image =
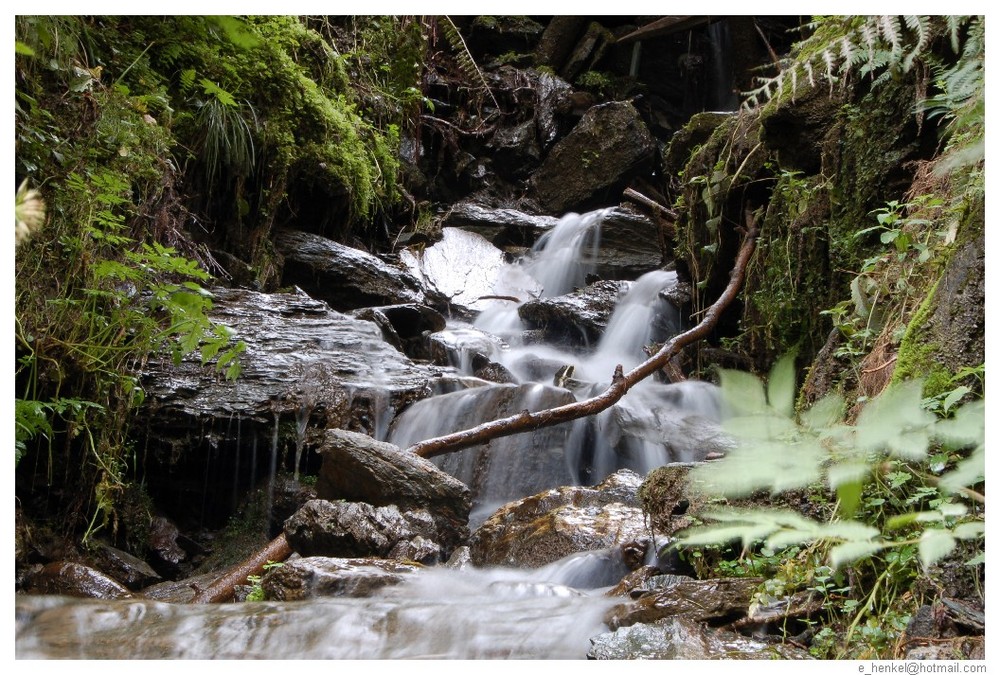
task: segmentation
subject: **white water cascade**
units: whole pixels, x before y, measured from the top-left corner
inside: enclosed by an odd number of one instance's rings
[[[535,411],[589,397],[606,388],[617,365],[628,371],[649,357],[644,348],[673,336],[685,326],[679,310],[662,297],[662,292],[678,283],[674,271],[654,270],[635,280],[621,297],[597,346],[587,349],[527,341],[515,302],[497,302],[480,314],[473,325],[451,322],[447,328],[455,365],[472,375],[472,356],[477,352],[500,364],[516,377],[519,384],[489,384],[426,399],[412,405],[394,420],[387,440],[402,447],[526,410]],[[714,386],[699,382],[664,384],[648,379],[635,386],[619,403],[596,417],[495,440],[487,447],[472,448],[435,459],[437,465],[471,486],[476,497],[471,526],[475,527],[501,504],[550,488],[571,484],[593,485],[618,469],[629,468],[643,474],[670,461],[699,461],[718,439],[719,404]],[[602,221],[607,212],[602,210],[582,215],[568,214],[516,266],[539,281],[545,298],[565,294],[583,286],[596,267]],[[553,376],[570,368],[573,374],[556,386]]]

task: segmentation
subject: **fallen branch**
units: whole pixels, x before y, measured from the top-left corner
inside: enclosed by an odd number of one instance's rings
[[[282,562],[291,555],[292,551],[283,532],[262,549],[229,571],[204,589],[198,589],[191,603],[196,604],[204,604],[225,602],[233,598],[236,586],[245,584],[249,576],[261,574],[265,565],[269,562]]]
[[[628,373],[624,373],[621,365],[617,366],[610,385],[603,393],[585,400],[533,413],[525,410],[516,415],[482,424],[472,428],[417,443],[409,447],[409,451],[426,458],[437,456],[484,443],[497,438],[535,430],[598,413],[614,405],[637,383],[668,365],[671,359],[685,347],[708,336],[723,312],[736,297],[742,286],[747,266],[754,251],[758,230],[753,216],[748,210],[747,215],[747,232],[732,271],[730,281],[721,295],[705,312],[699,324],[667,341],[658,352]]]

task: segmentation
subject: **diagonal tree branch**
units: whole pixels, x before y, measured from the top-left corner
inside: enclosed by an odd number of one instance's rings
[[[721,315],[736,297],[742,287],[747,266],[755,248],[758,230],[755,218],[748,208],[746,213],[747,231],[733,268],[730,280],[720,297],[706,310],[700,323],[688,330],[675,336],[665,343],[658,352],[628,373],[623,373],[621,364],[616,368],[611,384],[603,393],[585,400],[533,413],[526,410],[516,415],[482,424],[469,429],[419,442],[409,447],[409,451],[426,458],[434,457],[488,442],[492,439],[531,431],[595,414],[609,408],[622,398],[634,385],[662,368],[686,346],[707,337],[717,323]]]

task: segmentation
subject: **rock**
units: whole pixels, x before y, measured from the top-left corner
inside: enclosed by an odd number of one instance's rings
[[[320,499],[342,499],[363,502],[376,506],[394,505],[404,511],[425,509],[433,518],[437,531],[432,538],[442,546],[446,555],[456,546],[463,543],[468,534],[468,521],[471,504],[469,488],[425,459],[404,451],[392,444],[379,442],[361,434],[338,429],[326,431],[324,444],[319,449],[323,460],[316,488]]]
[[[361,250],[355,249],[314,234],[292,230],[281,230],[275,236],[275,246],[285,259],[282,279],[284,285],[298,285],[313,297],[323,300],[339,312],[370,306],[422,302],[423,297],[416,279],[402,268]]]
[[[548,23],[541,37],[536,49],[536,58],[539,64],[548,66],[557,71],[562,68],[576,44],[587,23],[585,16],[554,16]]]
[[[435,542],[418,535],[412,539],[397,542],[387,556],[392,559],[404,561],[413,561],[425,565],[435,565],[442,560],[441,547]]]
[[[554,227],[558,222],[558,218],[542,215],[533,215],[507,208],[492,208],[471,202],[462,202],[452,206],[442,219],[441,223],[443,227],[452,227],[479,234],[496,246],[501,248],[508,245],[530,246],[543,233]]]
[[[82,564],[74,562],[60,561],[47,564],[31,578],[28,584],[28,592],[41,595],[65,595],[79,597],[106,599],[129,598],[133,596],[128,589],[116,580],[100,572]]]
[[[549,212],[558,213],[590,207],[600,202],[615,201],[629,179],[648,170],[655,152],[655,141],[630,102],[612,102],[591,107],[570,134],[555,144],[539,169],[531,179],[540,204]]]
[[[641,659],[700,660],[750,660],[759,659],[774,660],[807,659],[811,658],[806,651],[788,644],[762,642],[730,631],[712,629],[688,618],[673,617],[659,620],[650,624],[637,624],[599,635],[591,639],[592,646],[587,658],[597,660],[637,660]]]
[[[591,21],[569,56],[566,63],[560,70],[560,75],[569,81],[573,81],[584,70],[594,66],[601,59],[608,47],[614,40],[613,35],[597,21]]]
[[[508,266],[504,253],[480,235],[451,227],[442,228],[442,240],[418,253],[405,250],[400,253],[401,259],[421,282],[429,297],[450,307],[469,312],[478,312],[496,303],[490,296],[514,297],[521,301],[539,294],[537,282],[525,275],[516,267]]]
[[[446,328],[446,320],[440,313],[425,305],[407,304],[367,308],[356,311],[354,317],[374,322],[380,329],[385,341],[410,358],[417,360],[430,360],[431,354],[428,339],[429,335]]]
[[[529,119],[519,125],[511,127],[503,127],[497,130],[488,146],[496,170],[506,176],[523,179],[528,177],[541,161],[541,150],[536,138],[536,125],[534,119]]]
[[[499,383],[506,383],[517,384],[518,380],[507,368],[500,364],[492,361],[483,355],[478,353],[473,355],[471,364],[473,369],[474,376],[490,382]]]
[[[682,171],[696,148],[706,142],[712,134],[723,122],[731,117],[732,113],[714,112],[703,112],[693,115],[683,127],[672,135],[664,155],[663,162],[665,175],[675,176]]]
[[[305,600],[322,597],[368,597],[380,589],[401,583],[410,574],[419,569],[419,565],[397,561],[372,558],[338,558],[313,556],[291,560],[269,570],[260,581],[266,600],[289,601]]]
[[[637,279],[644,274],[660,268],[666,256],[661,240],[659,225],[652,219],[644,215],[622,207],[612,207],[604,211],[600,234],[600,246],[595,259],[595,273],[600,277],[606,279]]]
[[[261,431],[269,446],[275,415],[296,417],[303,405],[325,413],[327,423],[346,427],[357,424],[362,415],[373,415],[377,400],[398,409],[430,392],[429,382],[437,378],[442,369],[418,365],[385,342],[375,324],[332,311],[326,304],[300,293],[264,294],[245,290],[213,288],[214,302],[211,319],[232,329],[237,339],[246,342],[246,351],[241,355],[242,375],[235,381],[227,381],[193,355],[176,366],[167,359],[150,359],[141,377],[147,399],[135,428],[146,430],[146,442],[153,451],[162,448],[170,465],[187,452],[209,451],[190,438],[211,439],[213,427],[224,432],[233,425],[233,420],[251,418],[263,423]],[[244,428],[245,439],[252,434]]]
[[[569,83],[555,75],[545,72],[538,72],[535,87],[535,113],[536,135],[544,150],[549,149],[554,142],[565,135],[571,123],[566,114],[574,112],[573,107],[567,105],[573,94],[573,89]],[[557,21],[566,17],[554,17],[550,27]],[[527,71],[534,74],[536,71]]]
[[[469,48],[476,53],[485,52],[497,56],[512,52],[518,53],[531,51],[542,35],[545,27],[530,17],[522,16],[488,15],[490,16],[477,16],[463,33],[467,34],[466,40]]]
[[[667,576],[669,583],[661,590],[651,592],[630,603],[613,607],[606,620],[607,624],[614,629],[639,623],[650,623],[662,618],[679,616],[696,621],[745,616],[748,610],[752,596],[762,582],[762,578],[728,578],[701,580],[684,577]]]
[[[126,552],[111,546],[103,542],[99,542],[92,553],[97,566],[128,588],[134,590],[138,590],[162,580],[159,574],[146,562]]]
[[[148,543],[151,553],[157,565],[164,569],[171,576],[179,572],[183,563],[187,560],[187,553],[178,543],[180,532],[176,525],[166,518],[159,516],[151,518]]]
[[[496,565],[535,568],[551,563],[574,553],[618,547],[646,536],[646,529],[636,495],[642,479],[634,472],[623,470],[610,476],[597,487],[564,487],[552,489],[509,504],[498,510],[475,531],[469,540],[473,563],[480,566]]]
[[[406,519],[396,506],[375,507],[369,504],[356,502],[332,502],[322,499],[315,499],[308,502],[284,523],[284,532],[291,548],[302,556],[357,557],[377,556],[386,557],[399,542],[412,539],[417,536],[434,536],[432,521],[426,529],[413,530],[413,521]]]
[[[608,321],[619,299],[627,291],[628,283],[619,281],[600,281],[566,295],[529,300],[518,307],[518,314],[530,327],[540,329],[546,341],[581,346],[592,346],[597,343],[607,327]]]

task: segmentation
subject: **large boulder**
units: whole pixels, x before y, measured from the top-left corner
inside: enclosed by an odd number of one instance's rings
[[[648,537],[642,511],[638,504],[637,494],[642,479],[632,471],[622,470],[610,476],[596,487],[567,487],[555,488],[511,503],[498,510],[475,531],[469,541],[473,563],[480,566],[540,567],[575,553],[627,546],[634,542]]]
[[[358,250],[311,233],[283,229],[276,234],[275,245],[284,258],[283,285],[298,285],[312,296],[323,300],[339,312],[368,306],[420,302],[424,299],[418,283],[405,269],[364,251]]]
[[[555,145],[531,180],[540,205],[551,212],[556,213],[591,207],[600,202],[617,201],[618,195],[630,179],[641,173],[647,172],[651,166],[656,148],[656,142],[630,102],[613,102],[591,107],[572,131]]]
[[[462,202],[451,207],[443,217],[441,223],[443,227],[454,227],[479,234],[499,248],[513,243],[528,247],[543,233],[554,227],[558,222],[557,217],[542,215],[534,215],[508,208],[492,208],[472,202]]]
[[[465,484],[437,468],[433,463],[389,443],[379,442],[365,435],[339,429],[327,430],[319,451],[322,456],[322,463],[316,488],[318,497],[325,500],[346,500],[380,506],[392,505],[402,510],[426,510],[432,518],[437,532],[431,538],[440,543],[447,555],[454,547],[463,543],[468,534],[468,521],[471,504],[469,488]]]
[[[366,503],[337,501],[333,502],[317,498],[308,502],[284,523],[284,533],[292,550],[303,556],[358,557],[389,557],[400,543],[415,540],[418,536],[425,540],[436,536],[436,527],[433,519],[426,511],[402,512],[395,505],[376,507]],[[427,558],[418,562],[438,563],[439,550],[431,547]],[[412,550],[401,546],[400,551]]]

